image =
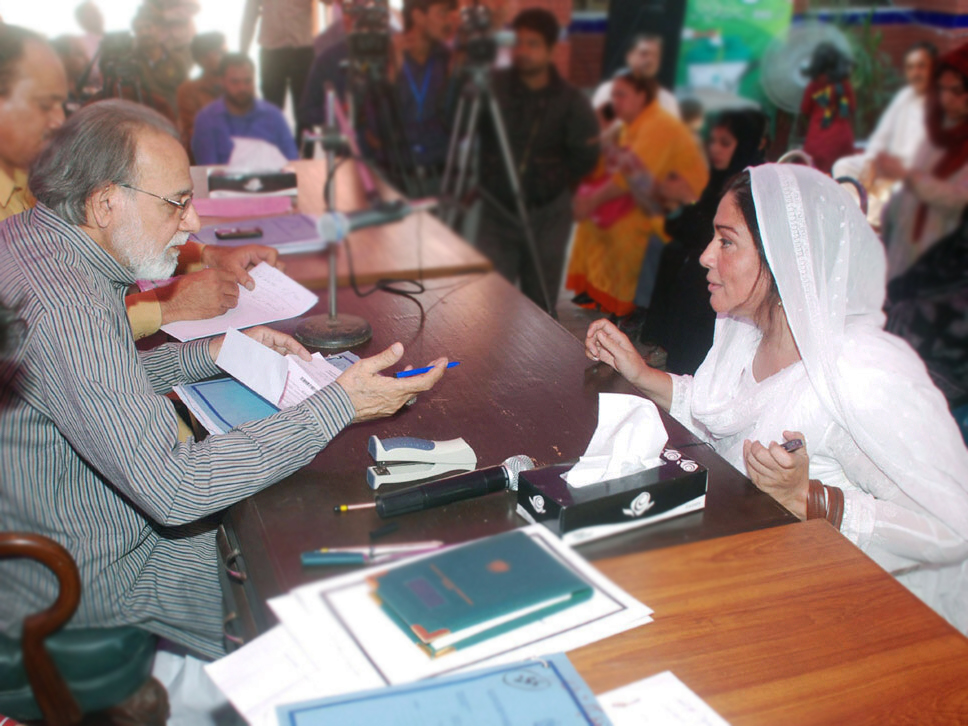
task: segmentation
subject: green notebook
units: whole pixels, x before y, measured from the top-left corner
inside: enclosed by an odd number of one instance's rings
[[[593,587],[524,532],[516,531],[498,535],[375,575],[371,580],[375,595],[386,612],[417,642],[435,657],[452,649],[465,647],[539,619],[591,597]]]

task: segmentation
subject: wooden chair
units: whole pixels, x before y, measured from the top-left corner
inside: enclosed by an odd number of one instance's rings
[[[122,723],[164,724],[168,711],[167,695],[162,686],[149,676],[157,637],[136,627],[60,630],[77,609],[81,592],[80,577],[75,563],[67,550],[49,538],[29,533],[0,532],[0,558],[18,557],[35,560],[50,569],[58,579],[59,589],[56,601],[45,610],[25,618],[20,642],[0,635],[0,714],[23,721],[42,719],[50,726],[72,726],[86,722],[84,714],[97,712],[95,723]]]

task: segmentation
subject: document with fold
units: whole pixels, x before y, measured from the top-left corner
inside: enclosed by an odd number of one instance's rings
[[[279,270],[264,261],[248,272],[255,282],[255,288],[251,291],[241,286],[237,307],[211,319],[179,321],[162,326],[162,330],[179,340],[186,341],[223,334],[230,328],[241,329],[298,316],[304,313],[319,301],[317,296]]]

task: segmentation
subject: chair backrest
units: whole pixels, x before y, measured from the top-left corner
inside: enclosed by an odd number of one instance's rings
[[[0,534],[0,558],[18,557],[36,560],[52,571],[58,579],[59,589],[57,600],[44,611],[28,616],[23,623],[22,644],[25,671],[37,702],[49,726],[70,726],[80,721],[82,715],[79,707],[47,651],[44,642],[47,637],[62,627],[73,615],[79,603],[81,590],[80,576],[75,563],[66,549],[49,538],[36,534],[4,532]]]

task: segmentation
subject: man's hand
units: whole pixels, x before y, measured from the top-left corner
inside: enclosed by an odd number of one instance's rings
[[[252,339],[282,355],[294,353],[307,362],[311,360],[311,354],[296,339],[289,335],[264,326],[258,326],[241,331]],[[215,362],[220,352],[225,335],[210,339],[209,351],[211,359]]]
[[[167,286],[157,289],[157,296],[161,309],[162,325],[183,320],[202,320],[218,316],[238,305],[239,289],[236,276],[231,272],[220,269],[207,269],[182,276]]]
[[[805,446],[792,453],[785,450],[780,443],[773,442],[767,447],[759,442],[746,440],[743,445],[743,452],[748,474],[753,483],[802,520],[807,518],[807,497],[809,489],[809,459]],[[805,441],[805,436],[801,432],[783,431],[785,441],[799,438]]]
[[[431,389],[441,378],[448,362],[445,357],[433,361],[433,369],[425,374],[401,379],[380,375],[381,371],[397,363],[402,357],[404,349],[401,343],[397,342],[379,354],[359,361],[340,375],[337,381],[350,397],[356,412],[354,422],[366,421],[391,415],[397,411],[411,398],[417,394]]]
[[[255,286],[255,282],[248,273],[248,270],[264,261],[282,271],[284,265],[278,258],[278,251],[271,247],[260,245],[252,244],[238,247],[232,247],[213,245],[206,245],[202,252],[201,261],[207,268],[216,268],[227,271],[235,275],[236,282],[251,291]]]

